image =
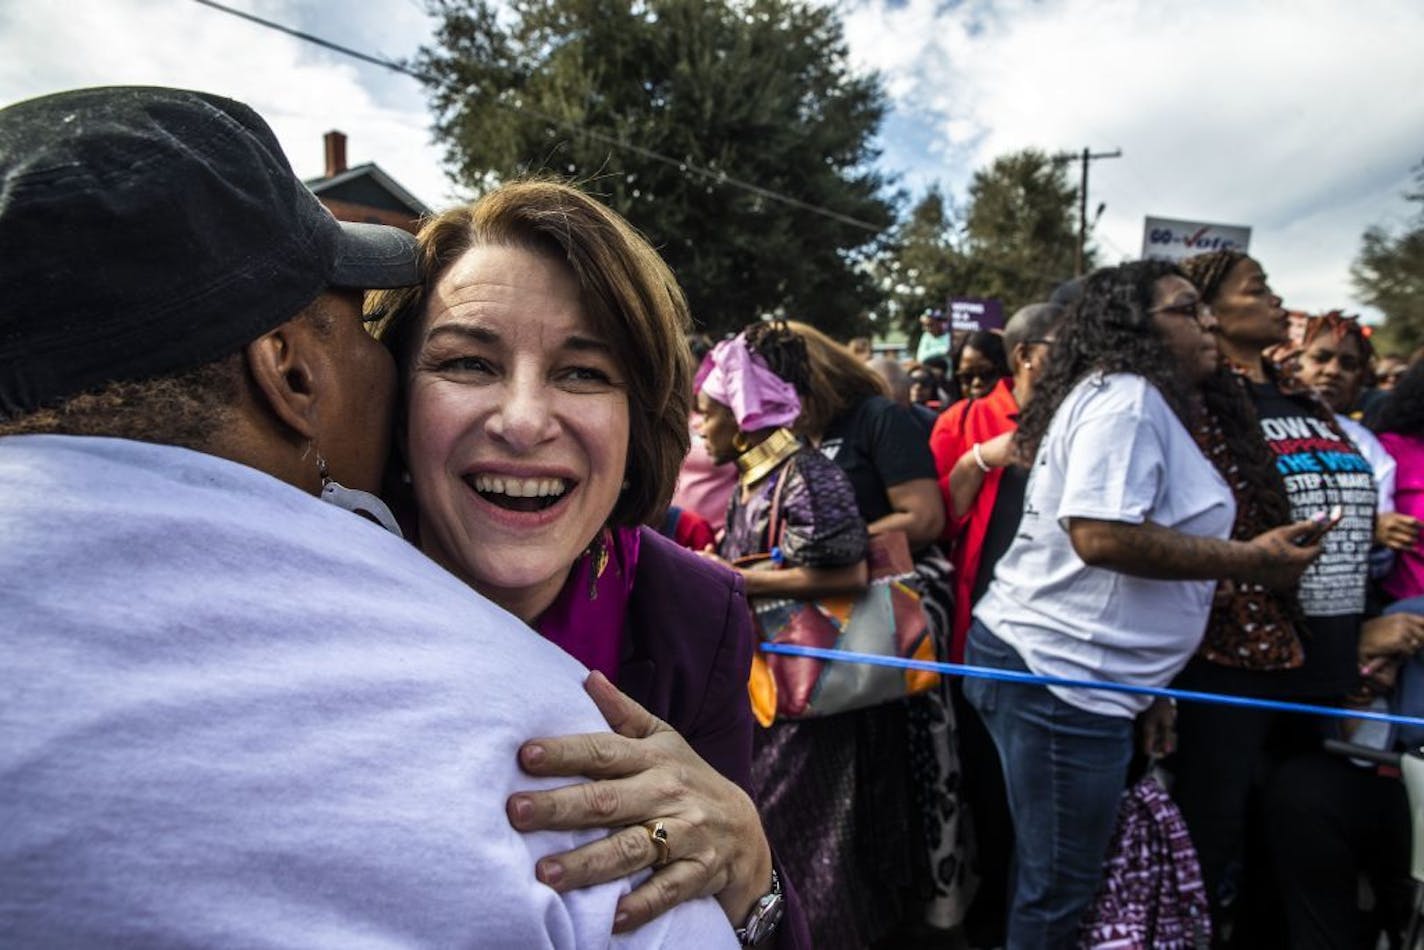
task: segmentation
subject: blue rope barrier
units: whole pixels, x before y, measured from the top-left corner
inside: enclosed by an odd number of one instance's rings
[[[1424,718],[1290,702],[1187,690],[1045,676],[1015,671],[804,646],[763,642],[760,649],[765,653],[842,661],[1019,683],[1112,691],[1195,702],[1300,713],[1339,719],[1370,720],[1405,726],[1424,727]]]

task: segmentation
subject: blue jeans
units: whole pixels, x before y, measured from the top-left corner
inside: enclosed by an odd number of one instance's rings
[[[1075,948],[1082,916],[1094,898],[1102,878],[1105,853],[1112,833],[1132,751],[1133,720],[1087,712],[1060,700],[1044,686],[966,678],[964,695],[980,714],[1000,753],[1015,836],[1015,856],[1006,949]],[[976,619],[967,635],[966,660],[970,665],[1028,671],[1020,655]]]

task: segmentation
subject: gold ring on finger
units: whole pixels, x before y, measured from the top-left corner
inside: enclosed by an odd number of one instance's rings
[[[670,846],[667,831],[663,820],[653,820],[642,824],[657,852],[657,856],[653,863],[652,867],[661,868],[670,862]]]

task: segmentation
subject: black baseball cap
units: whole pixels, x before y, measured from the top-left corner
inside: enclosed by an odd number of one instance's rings
[[[0,109],[0,419],[12,418],[113,381],[136,380],[195,367],[228,355],[296,315],[328,288],[372,289],[414,285],[419,279],[415,238],[397,227],[338,222],[296,177],[267,122],[242,103],[206,93],[155,87],[106,87],[58,93]]]

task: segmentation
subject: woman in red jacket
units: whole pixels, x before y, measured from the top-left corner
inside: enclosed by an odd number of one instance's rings
[[[1027,472],[1011,465],[1011,445],[1017,414],[1031,395],[1034,381],[1043,370],[1062,310],[1053,304],[1034,304],[1019,310],[1009,321],[1003,335],[1012,375],[998,381],[984,397],[958,401],[938,418],[930,439],[946,511],[945,539],[954,565],[954,603],[951,621],[951,660],[961,663],[973,605],[986,588],[997,559],[1005,551],[1018,526]],[[1013,832],[997,749],[975,710],[964,699],[961,679],[949,681],[958,729],[958,749],[963,769],[963,793],[974,827],[979,888],[965,924],[977,944],[1003,944]]]
[[[1010,469],[1010,439],[1016,427],[1016,415],[1031,395],[1033,383],[1045,364],[1061,310],[1052,304],[1033,304],[1016,312],[1004,330],[1004,346],[1009,355],[1012,377],[1000,380],[983,398],[961,400],[940,416],[931,434],[931,445],[947,515],[944,539],[951,545],[955,574],[955,603],[952,630],[951,660],[961,662],[973,603],[988,581],[977,583],[993,516],[1004,488],[1012,497],[1004,497],[1005,527],[1000,545],[990,545],[992,556],[987,565],[991,573],[993,560],[1005,550],[1017,524],[1026,472]]]

